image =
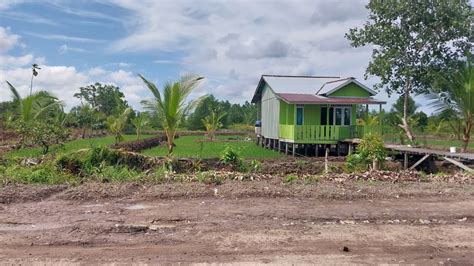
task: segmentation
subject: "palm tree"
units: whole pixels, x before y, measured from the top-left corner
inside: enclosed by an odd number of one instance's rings
[[[437,109],[439,111],[450,109],[462,120],[461,128],[463,137],[462,138],[463,143],[462,150],[464,152],[466,151],[470,140],[471,131],[474,124],[474,75],[472,63],[472,55],[468,55],[467,61],[452,75],[448,78],[440,78],[434,86],[442,92],[431,96],[434,100],[433,104]]]
[[[138,141],[140,139],[142,130],[150,124],[150,122],[149,117],[145,114],[147,113],[141,113],[134,118],[131,121],[135,129]]]
[[[116,144],[123,140],[123,132],[127,123],[129,116],[132,111],[131,107],[127,108],[122,112],[115,116],[108,117],[107,121],[107,125],[109,129],[110,132],[114,135],[115,141]]]
[[[225,111],[224,113],[218,114],[215,110],[211,110],[210,114],[203,119],[202,121],[206,129],[209,140],[213,140],[214,139],[215,131],[216,131],[223,126],[222,125],[221,121],[226,115]]]
[[[156,113],[164,129],[167,138],[168,154],[171,155],[173,151],[174,141],[177,131],[183,119],[188,113],[188,112],[196,107],[199,102],[207,96],[203,96],[187,102],[187,99],[190,94],[199,84],[203,77],[197,76],[183,76],[180,81],[164,84],[163,95],[154,83],[150,82],[141,75],[139,75],[153,95],[155,99],[151,100],[144,100],[142,103],[146,109]]]
[[[55,97],[48,94],[44,92],[38,92],[34,94],[30,95],[25,98],[22,98],[14,86],[6,80],[6,82],[12,94],[13,101],[18,102],[18,109],[15,115],[15,120],[25,123],[30,123],[42,117],[47,111],[58,107],[62,108],[63,103]]]
[[[38,64],[32,64],[32,73],[30,87],[30,95],[32,94],[33,82],[33,78],[37,76],[38,75],[38,71],[36,71],[41,69]]]

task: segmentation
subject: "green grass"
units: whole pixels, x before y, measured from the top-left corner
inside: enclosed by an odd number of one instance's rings
[[[422,136],[417,136],[417,142],[422,146],[426,144],[430,147],[440,148],[442,149],[443,148],[447,149],[450,147],[457,147],[459,150],[463,144],[463,142],[455,139],[443,139],[441,136],[440,139],[432,139],[432,138],[424,140]],[[394,143],[400,143],[400,139],[398,138],[391,137],[388,137],[384,138],[385,142]],[[469,149],[474,149],[474,139],[473,137],[468,146]]]
[[[283,156],[277,152],[270,150],[268,150],[256,145],[254,140],[247,141],[244,136],[217,136],[215,141],[210,142],[203,136],[184,136],[175,140],[176,148],[175,146],[173,154],[177,157],[208,158],[219,158],[226,147],[229,146],[238,152],[241,157],[245,159],[252,158],[277,158]],[[164,145],[143,151],[142,153],[152,156],[162,156],[167,155],[167,149]]]
[[[54,153],[57,154],[62,154],[81,149],[88,148],[95,146],[99,146],[110,145],[114,143],[114,136],[105,136],[105,137],[81,139],[74,140],[66,143],[62,146],[56,145],[50,148],[50,152],[48,154]],[[41,155],[41,148],[36,147],[34,148],[29,148],[16,150],[5,153],[4,156],[5,158],[26,157],[36,157]],[[129,141],[136,140],[136,135],[124,135],[124,141]],[[154,135],[146,135],[141,137],[144,138],[152,137]]]

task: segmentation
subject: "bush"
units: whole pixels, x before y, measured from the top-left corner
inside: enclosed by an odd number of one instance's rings
[[[371,162],[374,170],[378,169],[380,164],[385,160],[386,154],[384,143],[382,137],[378,134],[367,133],[357,147],[355,154],[348,156],[346,163],[346,167],[351,171],[362,170],[367,170],[370,166]]]
[[[226,146],[226,147],[222,153],[221,158],[221,162],[227,165],[231,165],[238,166],[242,165],[242,160],[237,150],[236,152],[232,147],[228,146]]]
[[[21,122],[17,126],[17,131],[20,136],[20,144],[23,146],[40,146],[42,149],[42,154],[48,153],[49,147],[55,144],[61,144],[68,139],[69,134],[66,130],[52,123],[40,122],[33,122],[28,124]]]
[[[112,148],[125,150],[128,151],[135,152],[139,152],[143,150],[152,148],[161,145],[159,144],[165,141],[166,141],[166,136],[159,136],[161,137],[156,137],[127,142],[119,143],[113,145]]]
[[[51,184],[72,183],[76,183],[77,179],[73,176],[62,172],[57,169],[54,165],[44,163],[31,167],[27,167],[16,165],[8,167],[3,167],[0,171],[2,178],[3,183],[22,183],[29,184],[33,183],[42,184]]]

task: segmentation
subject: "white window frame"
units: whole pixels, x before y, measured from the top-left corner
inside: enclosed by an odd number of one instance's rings
[[[342,126],[348,126],[352,125],[352,106],[333,106],[333,125]],[[336,118],[337,109],[340,109],[341,111],[341,125],[337,125]],[[349,109],[349,123],[348,125],[344,124],[345,120],[345,109]]]

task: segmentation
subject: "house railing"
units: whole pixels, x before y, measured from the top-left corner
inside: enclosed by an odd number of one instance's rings
[[[298,126],[292,125],[280,125],[279,134],[280,138],[288,140],[313,142],[318,141],[324,141],[331,142],[345,139],[362,138],[367,131],[367,130],[364,126],[356,125],[349,126],[331,125],[302,125]]]

